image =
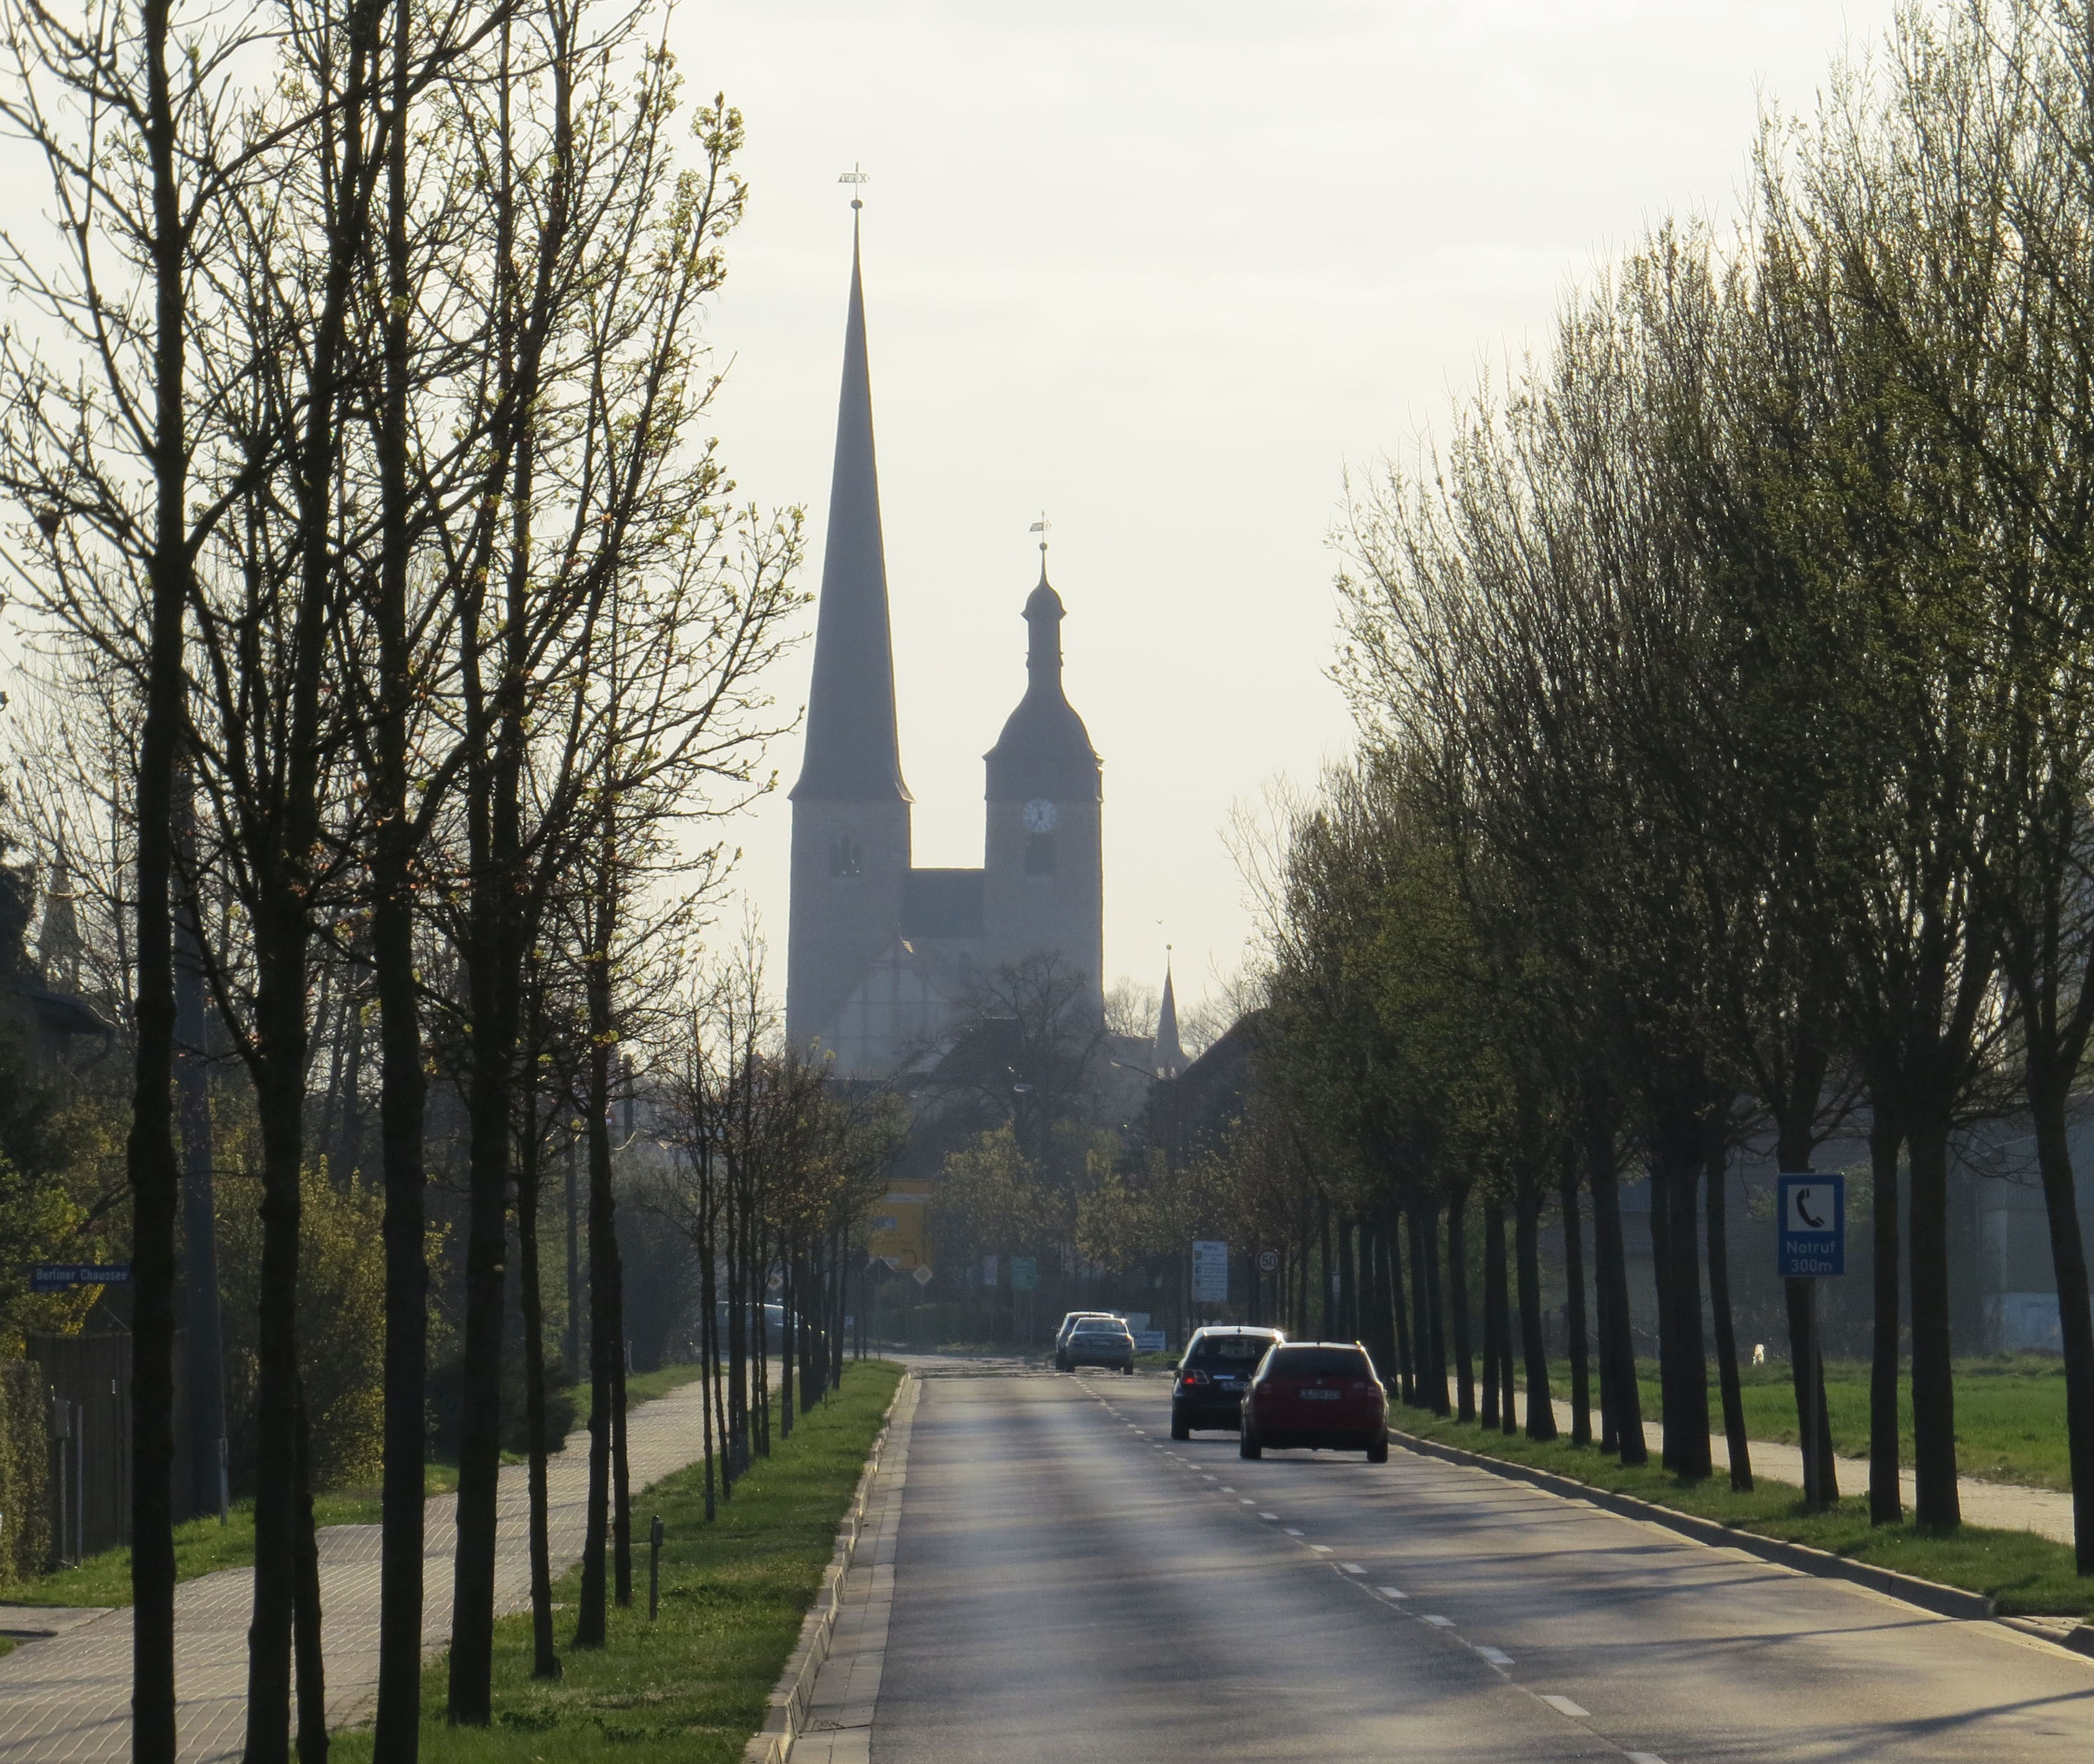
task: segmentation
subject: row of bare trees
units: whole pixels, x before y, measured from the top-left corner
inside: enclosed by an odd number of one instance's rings
[[[536,1219],[546,1153],[581,1123],[589,1171],[593,1520],[617,1507],[618,1592],[626,1592],[623,1354],[610,1121],[653,1009],[693,954],[701,911],[732,856],[706,827],[761,790],[763,741],[779,725],[764,681],[797,610],[797,521],[741,510],[697,424],[716,386],[701,322],[743,204],[736,112],[684,104],[661,16],[589,0],[329,6],[277,0],[185,9],[174,0],[27,1],[10,13],[0,120],[49,176],[49,227],[0,245],[11,320],[0,344],[0,481],[19,515],[8,550],[18,597],[33,610],[46,693],[106,770],[78,784],[116,807],[126,875],[123,956],[133,1070],[128,1158],[135,1288],[135,1757],[174,1757],[172,1364],[184,1165],[208,1118],[175,1119],[175,1068],[201,1054],[176,1008],[185,973],[198,976],[251,1092],[262,1149],[255,1560],[246,1756],[285,1757],[294,1675],[301,1757],[325,1753],[319,1589],[297,1323],[302,1178],[312,1160],[316,984],[345,975],[375,1015],[386,1301],[380,1756],[412,1759],[420,1715],[432,1084],[450,1097],[463,1149],[461,1416],[449,1715],[467,1725],[489,1720],[504,1305],[517,1240],[531,1400],[534,1546],[544,1568],[544,1369]],[[576,1645],[603,1638],[605,1526],[593,1523]]]
[[[1401,1216],[1427,1283],[1476,1197],[1501,1280],[1510,1216],[1531,1405],[1547,1397],[1529,1271],[1540,1210],[1592,1214],[1604,1438],[1627,1458],[1642,1453],[1616,1188],[1625,1156],[1650,1174],[1666,1458],[1690,1475],[1709,1469],[1709,1319],[1735,1468],[1744,1445],[1730,1316],[1723,1174],[1728,1148],[1753,1135],[1793,1171],[1849,1119],[1868,1132],[1875,1311],[1869,1494],[1877,1522],[1897,1519],[1901,1296],[1909,1312],[1917,1519],[1958,1522],[1948,1281],[1952,1142],[1975,1119],[2012,1109],[2033,1119],[2059,1306],[2080,1569],[2094,1572],[2094,1323],[2067,1129],[2094,1023],[2094,12],[2081,0],[1948,0],[1903,13],[1878,58],[1840,68],[1816,118],[1764,129],[1753,215],[1735,239],[1673,223],[1565,305],[1547,351],[1479,390],[1440,448],[1358,493],[1345,533],[1343,681],[1363,732],[1363,758],[1291,819],[1272,888],[1268,1090],[1288,1103],[1265,1131],[1323,1130],[1295,1157],[1344,1173],[1342,1209],[1385,1232]],[[1808,1372],[1807,1309],[1791,1287],[1792,1335]]]

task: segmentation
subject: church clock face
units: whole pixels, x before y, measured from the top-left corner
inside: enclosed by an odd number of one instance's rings
[[[1055,806],[1049,799],[1036,797],[1026,803],[1024,810],[1024,825],[1028,832],[1037,834],[1044,834],[1053,831],[1057,824],[1058,815]]]

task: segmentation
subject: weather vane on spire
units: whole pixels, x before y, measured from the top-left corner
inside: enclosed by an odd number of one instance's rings
[[[870,182],[870,174],[864,172],[860,163],[854,163],[854,169],[840,175],[837,182],[858,187]],[[850,206],[854,211],[862,208],[862,202],[854,192]]]
[[[1029,532],[1041,535],[1039,544],[1039,549],[1044,557],[1049,547],[1047,536],[1051,530],[1051,523],[1043,510],[1040,519],[1031,525]]]

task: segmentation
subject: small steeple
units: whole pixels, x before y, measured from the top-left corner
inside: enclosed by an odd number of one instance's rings
[[[80,984],[81,944],[67,854],[62,836],[53,858],[38,936],[37,960],[46,984],[68,993],[78,992]]]
[[[1166,970],[1153,1053],[1153,1062],[1158,1078],[1175,1078],[1187,1064],[1180,1037],[1169,945],[1166,949]]]
[[[853,259],[831,497],[802,773],[790,794],[793,800],[911,801],[900,771],[888,598],[880,508],[861,265],[858,201],[854,198]],[[844,175],[845,182],[863,182],[860,173]]]

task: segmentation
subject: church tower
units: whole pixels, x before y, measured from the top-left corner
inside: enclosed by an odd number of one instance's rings
[[[899,763],[888,600],[880,510],[857,216],[854,211],[853,261],[831,495],[802,772],[793,790],[787,1013],[789,1037],[801,1046],[828,1032],[846,998],[896,936],[910,862],[910,798]]]
[[[1057,953],[1067,969],[1082,975],[1093,1009],[1102,1012],[1101,765],[1081,719],[1064,695],[1060,629],[1066,609],[1046,577],[1044,543],[1040,578],[1023,611],[1029,631],[1027,691],[986,758],[987,820],[983,925],[988,959],[993,963],[1014,962],[1035,953]]]

